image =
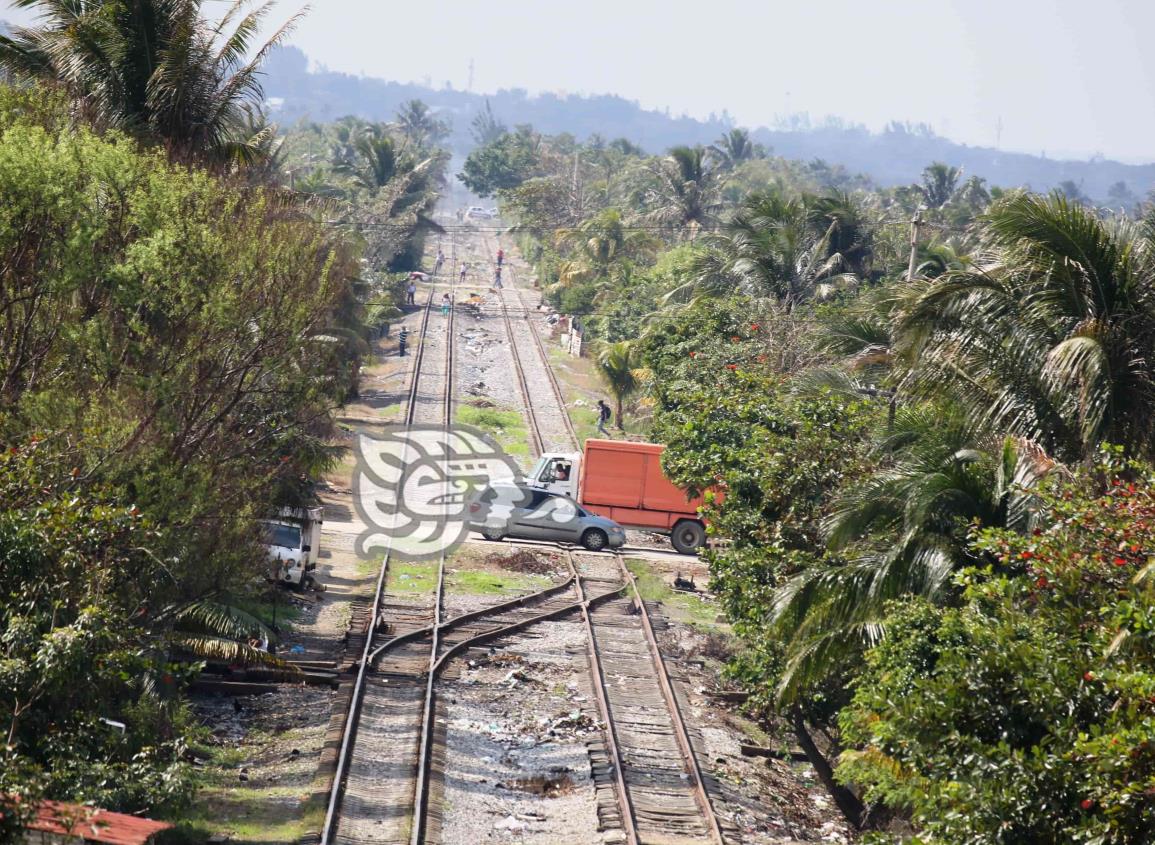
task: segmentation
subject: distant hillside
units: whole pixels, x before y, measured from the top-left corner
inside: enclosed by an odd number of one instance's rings
[[[808,160],[816,158],[844,165],[849,171],[866,173],[878,184],[885,186],[914,182],[926,163],[936,160],[963,167],[966,174],[982,176],[991,184],[1006,187],[1026,186],[1039,191],[1049,190],[1068,180],[1078,186],[1085,195],[1106,202],[1110,186],[1122,181],[1139,200],[1155,186],[1155,164],[1133,165],[1102,159],[1088,161],[1060,160],[956,143],[935,135],[893,125],[886,131],[875,134],[859,128],[830,129],[821,128],[800,132],[784,132],[760,128],[753,133],[755,138],[781,156]]]
[[[866,175],[882,186],[914,182],[925,165],[936,160],[964,167],[967,174],[985,177],[991,184],[1009,187],[1023,185],[1046,191],[1069,179],[1091,198],[1105,200],[1110,186],[1121,181],[1139,198],[1155,186],[1155,164],[1138,166],[1109,161],[1063,161],[958,144],[930,133],[895,125],[889,132],[873,133],[856,126],[828,125],[792,131],[757,128],[755,138],[783,157],[807,160],[820,158]],[[439,89],[331,72],[309,73],[306,55],[295,47],[278,50],[269,60],[265,85],[276,119],[285,125],[304,117],[326,122],[348,114],[374,120],[390,120],[402,101],[420,98],[453,122],[452,148],[461,155],[473,146],[468,127],[487,97],[447,88]],[[582,140],[597,132],[607,139],[624,137],[654,153],[678,144],[709,144],[730,126],[724,119],[702,121],[644,108],[619,96],[529,96],[525,90],[503,90],[488,96],[495,115],[508,126],[527,123],[548,134],[568,132]]]

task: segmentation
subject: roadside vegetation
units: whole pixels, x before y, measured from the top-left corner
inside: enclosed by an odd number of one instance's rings
[[[775,159],[735,131],[712,145],[649,156],[627,142],[545,137],[521,126],[475,153],[461,177],[477,191],[496,194],[553,306],[582,320],[617,420],[644,406],[652,415],[649,439],[667,444],[664,463],[672,479],[707,495],[711,533],[728,541],[707,553],[714,591],[742,646],[728,672],[750,694],[749,711],[796,741],[845,817],[878,841],[1139,843],[1155,835],[1150,736],[1155,673],[1147,643],[1150,581],[1155,317],[1155,212],[1141,206],[1126,214],[1093,207],[1069,190],[1042,195],[990,187],[944,163],[930,163],[918,183],[886,191],[823,164]]]
[[[396,125],[314,127],[331,145],[323,164],[301,174],[306,184],[297,190],[294,147],[260,116],[259,67],[294,20],[259,42],[268,8],[233,3],[222,25],[209,24],[199,2],[152,4],[144,16],[135,2],[70,3],[20,2],[43,13],[39,25],[0,39],[0,388],[0,756],[0,841],[9,841],[38,796],[177,818],[203,781],[195,765],[198,732],[184,693],[205,658],[232,663],[277,662],[249,642],[278,636],[264,607],[270,587],[257,521],[283,506],[313,502],[312,482],[335,461],[333,412],[357,393],[359,370],[372,337],[399,311],[399,270],[416,254],[444,163],[431,135],[419,133],[420,114],[401,115]]]

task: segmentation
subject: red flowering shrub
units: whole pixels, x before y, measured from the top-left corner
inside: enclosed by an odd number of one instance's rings
[[[963,598],[957,606],[938,608],[919,601],[896,603],[888,619],[888,638],[868,653],[867,667],[841,720],[846,738],[858,750],[844,754],[839,775],[866,787],[868,799],[908,811],[921,830],[920,842],[1151,843],[1155,838],[1155,474],[1148,468],[1106,463],[1041,496],[1039,529],[1026,535],[998,529],[977,532],[972,545],[999,562],[992,568],[962,572]]]

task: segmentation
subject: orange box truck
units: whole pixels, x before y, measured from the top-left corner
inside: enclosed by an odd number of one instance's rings
[[[685,491],[668,480],[662,471],[660,459],[665,445],[612,440],[586,440],[584,453],[552,453],[543,455],[525,480],[531,486],[569,496],[589,511],[616,521],[624,527],[668,534],[677,551],[691,555],[705,543],[705,526],[697,509],[704,503],[701,497],[690,499]]]

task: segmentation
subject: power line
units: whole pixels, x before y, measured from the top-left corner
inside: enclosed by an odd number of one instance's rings
[[[527,234],[584,232],[580,224],[567,226],[474,227],[465,225],[439,225],[439,230],[433,234],[465,233],[484,234]],[[330,220],[322,222],[328,225],[373,229],[391,229],[410,232],[415,224],[388,222],[366,222]],[[625,224],[613,227],[618,231],[687,232],[690,227],[671,224]],[[967,229],[924,221],[918,225],[947,232],[966,234]],[[697,227],[696,232],[712,234],[730,232],[732,227],[721,224]],[[875,228],[910,227],[910,221],[883,221],[871,225]]]

